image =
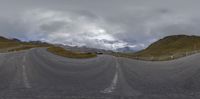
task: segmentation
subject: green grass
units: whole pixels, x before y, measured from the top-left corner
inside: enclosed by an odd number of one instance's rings
[[[0,52],[8,52],[17,51],[26,50],[37,47],[46,47],[50,46],[50,44],[46,44],[44,43],[45,44],[40,43],[42,44],[36,44],[28,42],[22,42],[18,40],[14,39],[8,39],[0,36]]]
[[[52,46],[54,47],[49,47],[47,50],[52,53],[56,55],[57,55],[70,58],[76,58],[80,59],[85,58],[92,58],[97,56],[97,55],[92,53],[88,53],[74,52],[67,50],[63,49],[65,48],[60,47],[56,47]]]
[[[19,47],[8,49],[8,52],[19,51],[23,50],[27,50],[32,48],[34,47],[26,46],[21,46],[23,47]]]
[[[19,51],[26,50],[30,50],[28,49],[40,47],[42,46],[32,45],[24,45],[22,46],[9,49],[8,48],[8,52]]]
[[[9,39],[2,37],[0,37],[0,52],[11,52],[16,51],[27,50],[32,48],[43,47],[48,47],[48,49],[47,50],[52,53],[60,56],[71,58],[89,58],[96,57],[96,54],[90,53],[74,52],[66,50],[65,49],[60,47],[56,47],[53,45],[45,43],[41,43],[36,41],[37,42],[31,41],[33,42],[22,42],[18,40],[14,39],[16,40]]]
[[[174,36],[169,36],[159,40],[156,42],[152,44],[147,48],[132,55],[134,56],[131,57],[147,60],[169,60],[178,58],[182,57],[199,52],[200,50],[200,38],[199,36],[195,36],[179,35],[172,35]]]
[[[187,56],[192,54],[199,53],[200,51],[200,38],[199,36],[195,36],[179,35],[171,35],[173,36],[168,36],[153,43],[147,48],[138,52],[134,53],[113,53],[112,55],[120,57],[123,57],[136,59],[143,60],[158,61],[162,61],[171,60]]]
[[[2,49],[12,47],[20,46],[21,44],[18,42],[10,42],[12,41],[6,42],[1,42],[0,40],[0,49]]]
[[[0,52],[9,52],[18,51],[27,50],[32,48],[43,47],[48,47],[48,51],[54,54],[65,57],[72,58],[89,58],[96,57],[96,54],[90,53],[73,52],[71,51],[65,50],[65,49],[60,47],[56,47],[53,45],[45,43],[41,43],[36,41],[35,43],[35,41],[29,42],[21,42],[21,41],[14,39],[16,40],[9,39],[2,37],[0,37]]]

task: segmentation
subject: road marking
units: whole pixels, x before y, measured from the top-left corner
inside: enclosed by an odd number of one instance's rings
[[[102,91],[100,92],[105,93],[111,93],[116,89],[119,77],[119,73],[118,68],[119,70],[119,64],[117,58],[116,61],[116,72],[114,77],[110,86]]]
[[[30,84],[29,83],[26,71],[26,66],[24,65],[22,65],[22,71],[23,81],[26,88],[31,88]],[[23,60],[24,63],[26,61],[26,57],[24,55]]]

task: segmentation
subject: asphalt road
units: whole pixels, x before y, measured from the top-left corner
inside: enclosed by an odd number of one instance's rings
[[[0,99],[200,99],[200,54],[194,55],[171,61],[159,62],[142,61],[134,60],[123,58],[118,58],[111,56],[105,55],[101,55],[95,58],[87,59],[71,59],[57,56],[46,51],[46,49],[40,48],[25,51],[17,52],[12,53],[0,54]]]

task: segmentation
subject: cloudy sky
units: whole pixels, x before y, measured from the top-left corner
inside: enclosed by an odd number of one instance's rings
[[[10,38],[15,37],[24,40],[40,40],[53,43],[59,43],[69,45],[85,46],[97,48],[111,49],[114,50],[118,48],[127,46],[131,47],[135,49],[141,49],[146,47],[153,42],[165,36],[179,34],[200,35],[200,15],[199,11],[200,7],[200,0],[0,0],[0,35],[5,36]]]

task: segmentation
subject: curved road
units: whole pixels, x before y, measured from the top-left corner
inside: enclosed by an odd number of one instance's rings
[[[133,60],[124,58],[117,58],[112,56],[104,55],[99,56],[95,58],[89,59],[71,59],[58,56],[52,54],[46,51],[46,49],[40,48],[34,49],[13,53],[0,54],[0,99],[89,99],[132,99],[200,99],[200,55],[198,54],[175,60],[171,61],[161,62],[153,62]]]

